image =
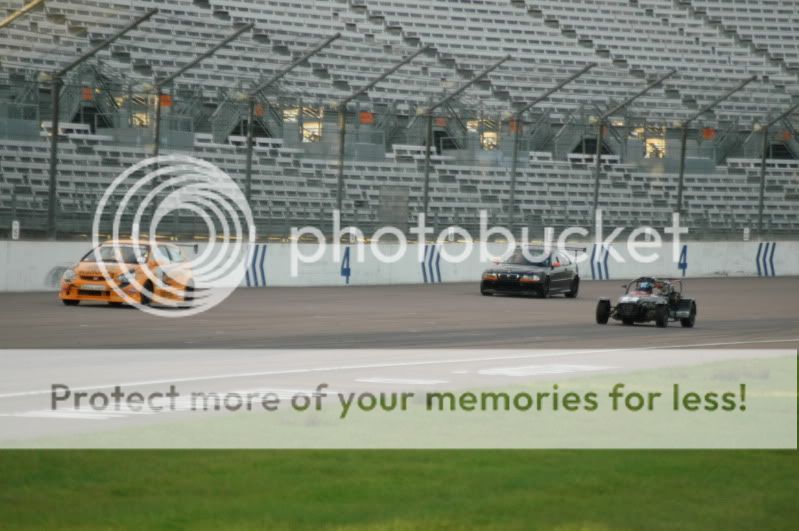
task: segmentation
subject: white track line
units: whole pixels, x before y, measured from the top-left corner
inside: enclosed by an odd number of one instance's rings
[[[356,379],[355,381],[361,383],[389,384],[408,385],[432,385],[450,383],[446,380],[436,380],[414,379],[392,378],[384,378],[377,377],[373,378]]]
[[[86,391],[112,388],[116,386],[129,387],[157,385],[254,377],[346,371],[351,370],[374,369],[466,363],[523,359],[532,359],[618,352],[716,347],[727,346],[799,342],[799,338],[784,338],[786,339],[755,340],[679,345],[667,345],[644,348],[638,347],[631,347],[608,349],[595,349],[506,356],[497,356],[478,358],[461,358],[423,361],[386,363],[278,370],[178,378],[95,385],[71,388],[72,391]],[[52,390],[42,390],[15,392],[0,394],[0,399],[50,394]],[[330,349],[329,352],[338,349]]]
[[[476,374],[487,376],[498,376],[521,377],[543,375],[566,374],[582,372],[601,371],[615,369],[620,367],[605,366],[585,365],[551,364],[549,365],[532,365],[517,367],[503,367],[478,370]]]

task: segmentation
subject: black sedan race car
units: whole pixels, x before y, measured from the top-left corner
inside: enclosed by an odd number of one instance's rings
[[[550,252],[542,248],[517,248],[508,260],[499,264],[483,273],[480,288],[481,295],[488,296],[498,293],[537,295],[545,299],[554,294],[562,294],[569,298],[577,298],[580,282],[578,268],[570,253],[558,250]]]
[[[623,286],[626,290],[624,295],[618,299],[617,304],[612,306],[609,298],[600,298],[596,310],[596,322],[602,325],[607,324],[610,318],[620,321],[626,325],[630,325],[654,321],[657,327],[666,328],[670,321],[679,321],[683,327],[690,328],[694,326],[697,314],[697,306],[695,300],[683,297],[682,292],[682,282],[678,280],[641,277]]]

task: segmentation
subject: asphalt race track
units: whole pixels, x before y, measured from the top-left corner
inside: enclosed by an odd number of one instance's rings
[[[103,305],[62,306],[54,293],[0,293],[0,333],[3,348],[367,348],[592,348],[720,344],[754,346],[763,341],[787,340],[773,347],[793,347],[799,334],[799,278],[693,279],[686,281],[686,295],[696,299],[699,307],[696,328],[684,329],[674,322],[665,331],[644,325],[626,327],[612,321],[607,327],[594,324],[594,310],[598,296],[616,297],[622,293],[619,281],[583,282],[578,300],[557,296],[548,300],[503,296],[481,297],[475,284],[455,284],[365,287],[240,289],[221,305],[205,313],[188,318],[160,319],[129,308],[114,308]]]
[[[685,330],[677,322],[662,330],[650,325],[624,326],[615,322],[602,327],[594,322],[596,299],[603,295],[615,297],[622,293],[620,281],[584,282],[578,299],[480,296],[476,283],[462,284],[369,287],[241,289],[213,310],[188,318],[157,318],[136,310],[99,305],[63,306],[54,293],[0,294],[0,372],[0,426],[7,435],[22,433],[32,437],[78,432],[97,425],[93,420],[110,420],[111,424],[159,422],[182,415],[110,415],[67,410],[49,411],[51,384],[66,383],[73,389],[106,390],[117,384],[148,393],[175,382],[184,391],[236,392],[255,389],[291,395],[297,390],[308,394],[322,381],[335,392],[430,387],[468,388],[489,385],[505,386],[559,372],[602,371],[616,373],[732,359],[744,348],[757,349],[768,358],[770,349],[796,349],[799,344],[799,278],[689,280],[685,293],[698,301],[697,327]],[[708,349],[701,359],[672,351],[667,349]]]
[[[153,317],[130,308],[114,308],[103,305],[62,306],[55,293],[0,293],[0,335],[3,348],[303,348],[307,349],[398,348],[593,348],[702,345],[795,347],[799,336],[799,278],[693,279],[687,281],[685,294],[698,300],[698,317],[695,329],[683,329],[675,322],[665,330],[643,325],[626,327],[612,321],[607,327],[593,323],[597,297],[621,295],[621,281],[583,282],[578,300],[559,296],[546,300],[505,296],[481,297],[476,283],[363,287],[240,289],[218,307],[194,317],[169,319]]]

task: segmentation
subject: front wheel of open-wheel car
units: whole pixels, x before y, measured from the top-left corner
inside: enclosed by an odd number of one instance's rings
[[[668,307],[664,305],[656,306],[655,313],[655,321],[656,327],[663,328],[667,327],[668,323]]]
[[[489,290],[487,290],[481,283],[480,290],[480,294],[483,296],[491,296],[493,295],[493,291]]]
[[[565,298],[576,298],[578,294],[579,290],[580,280],[576,275],[572,281],[571,286],[569,291],[565,293]]]
[[[597,324],[603,325],[607,324],[610,317],[611,310],[610,301],[602,300],[598,302],[596,310],[596,320]]]
[[[692,301],[691,305],[689,317],[680,319],[682,327],[689,328],[693,328],[695,323],[697,311],[696,303]]]

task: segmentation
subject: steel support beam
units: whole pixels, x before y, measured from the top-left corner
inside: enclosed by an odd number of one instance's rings
[[[779,121],[788,116],[799,109],[799,103],[793,105],[775,118],[766,123],[762,128],[763,134],[763,150],[761,158],[759,195],[758,210],[758,234],[762,236],[764,227],[764,207],[766,183],[766,170],[769,147],[769,129]]]
[[[28,13],[36,9],[44,4],[45,0],[34,0],[27,4],[10,15],[1,21],[0,22],[0,29],[2,29],[14,22],[17,19],[22,17]]]
[[[423,53],[428,51],[431,47],[427,46],[420,49],[395,64],[390,68],[359,89],[337,103],[338,113],[338,141],[339,139],[338,152],[337,189],[336,198],[336,208],[341,215],[343,203],[344,189],[344,165],[346,133],[346,108],[347,104],[356,98],[366,93],[379,83],[393,74],[403,66],[409,63]]]
[[[255,109],[257,94],[268,88],[281,79],[296,67],[306,62],[308,59],[317,54],[336,40],[341,37],[341,33],[336,33],[319,44],[288,65],[281,69],[264,82],[258,85],[248,93],[248,122],[246,146],[245,189],[245,196],[249,204],[251,199],[252,181],[252,165],[254,142],[254,132],[253,121],[255,117]]]
[[[149,11],[144,15],[136,19],[118,31],[94,48],[78,57],[66,66],[56,71],[51,74],[52,92],[52,98],[51,143],[48,188],[48,218],[47,225],[49,239],[56,239],[57,167],[59,133],[59,99],[63,76],[80,64],[108,46],[159,12],[157,8]]]
[[[686,159],[687,131],[690,124],[704,114],[710,111],[757,79],[757,76],[753,75],[743,81],[733,88],[691,116],[681,124],[681,149],[679,161],[679,169],[678,186],[676,212],[682,215],[685,164]]]
[[[212,56],[219,50],[237,38],[245,32],[253,28],[254,24],[250,23],[243,26],[231,35],[227,37],[170,75],[163,79],[156,82],[154,86],[157,95],[153,155],[155,157],[159,155],[160,149],[162,103],[163,87],[171,83],[180,76],[204,60]]]
[[[676,69],[671,71],[660,77],[620,104],[605,113],[598,118],[598,128],[595,167],[595,181],[594,186],[593,209],[595,213],[598,207],[601,175],[601,151],[603,132],[603,127],[605,126],[607,119],[622,110],[660,84],[677,73]]]
[[[432,143],[433,131],[433,112],[438,108],[447,103],[458,96],[475,83],[488,75],[504,63],[511,59],[511,55],[508,54],[482,71],[469,81],[461,86],[453,92],[426,109],[427,125],[424,176],[423,205],[423,213],[426,219],[428,213],[429,199],[429,189],[431,162],[431,153],[433,149]]]
[[[590,63],[575,73],[548,90],[543,94],[527,104],[521,109],[516,112],[513,117],[515,125],[513,144],[513,148],[509,202],[509,210],[508,217],[511,230],[515,222],[515,197],[517,178],[518,158],[520,138],[522,131],[522,120],[525,113],[536,105],[544,101],[570,83],[583,75],[596,66],[596,63]]]
[[[245,197],[249,205],[252,194],[252,181],[251,177],[252,173],[253,148],[254,136],[254,129],[255,109],[256,103],[255,98],[248,98],[248,121],[246,145],[245,181]]]

